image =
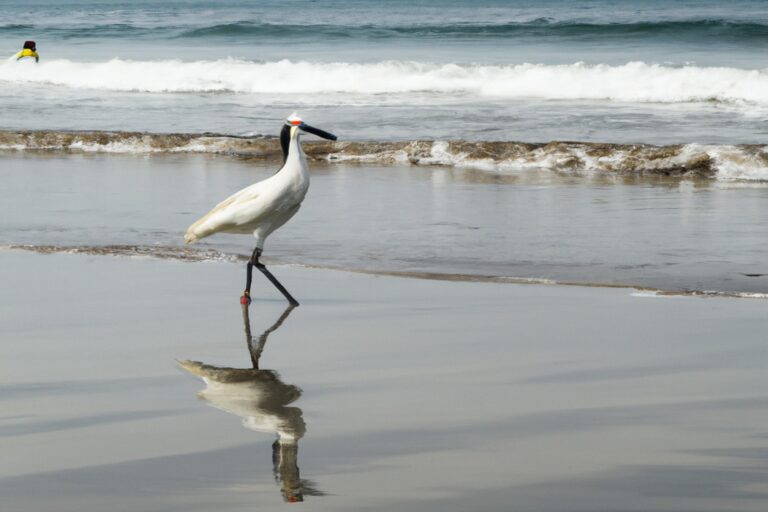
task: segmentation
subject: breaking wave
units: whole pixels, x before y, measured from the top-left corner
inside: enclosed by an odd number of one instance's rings
[[[598,172],[603,173],[694,177],[727,180],[768,181],[768,145],[719,145],[685,144],[658,146],[643,144],[617,144],[582,142],[529,143],[506,141],[381,141],[308,142],[303,147],[309,158],[331,162],[349,162],[382,164],[433,165],[479,169],[491,172],[509,172],[544,169],[560,172]],[[133,132],[0,131],[0,151],[49,151],[145,154],[152,153],[199,153],[224,154],[278,162],[283,156],[276,138],[260,136],[248,137],[213,134],[157,134]]]
[[[322,63],[283,61],[257,62],[229,59],[210,61],[183,61],[175,60],[137,61],[114,59],[104,62],[81,62],[59,59],[42,61],[36,66],[20,65],[12,60],[0,62],[0,82],[7,84],[44,84],[82,89],[163,93],[197,93],[201,92],[293,95],[313,95],[334,93],[361,96],[372,105],[387,101],[386,95],[418,94],[439,97],[563,100],[610,100],[626,102],[688,103],[693,102],[723,102],[768,105],[768,71],[721,67],[672,66],[637,62],[614,66],[601,64],[593,65],[581,63],[562,65],[525,64],[513,65],[485,65],[441,64],[407,61],[387,61],[375,63]]]

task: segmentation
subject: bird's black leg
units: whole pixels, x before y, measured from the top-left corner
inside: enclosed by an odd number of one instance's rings
[[[241,304],[248,305],[251,303],[250,292],[252,280],[252,269],[254,265],[258,263],[258,259],[262,251],[263,250],[257,247],[254,250],[247,264],[247,272],[246,287],[243,295],[241,298]]]
[[[285,288],[270,271],[266,268],[264,264],[258,262],[254,264],[272,283],[284,296],[289,303],[293,306],[298,306],[299,303]]]
[[[254,266],[260,270],[270,281],[284,296],[289,303],[293,306],[297,306],[300,304],[266,267],[266,266],[258,260],[263,250],[257,247],[254,251],[248,263],[247,270],[247,278],[246,289],[242,298],[241,299],[241,304],[250,304],[250,289],[252,277],[252,267]]]
[[[260,262],[258,258],[261,254],[261,250],[259,249],[258,254],[254,250],[255,260],[253,260],[253,265],[261,271],[270,281],[284,296],[289,303],[293,306],[297,306],[300,304],[298,302],[266,267],[263,263]]]

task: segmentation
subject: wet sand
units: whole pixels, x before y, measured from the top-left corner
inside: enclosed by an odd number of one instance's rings
[[[254,371],[238,300],[244,272],[240,265],[81,255],[44,255],[13,251],[0,253],[0,308],[3,314],[0,342],[0,492],[4,511],[278,510],[288,498],[311,510],[526,511],[762,511],[768,507],[768,381],[764,301],[643,296],[631,290],[430,281],[281,266],[272,269],[302,302],[265,341]],[[285,313],[285,302],[262,280],[258,280],[249,314],[254,342]],[[178,365],[186,359],[215,366],[207,384]]]

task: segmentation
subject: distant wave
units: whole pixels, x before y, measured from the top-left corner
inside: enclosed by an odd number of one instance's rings
[[[547,18],[538,18],[533,20],[495,23],[427,23],[399,24],[375,23],[350,25],[327,23],[307,24],[269,23],[247,20],[197,25],[163,25],[120,23],[78,23],[70,25],[45,22],[38,24],[0,24],[0,35],[14,35],[34,31],[41,37],[58,37],[67,39],[90,38],[108,35],[115,38],[145,36],[158,39],[169,38],[235,38],[239,40],[328,39],[384,39],[391,38],[442,39],[567,38],[573,40],[594,40],[640,38],[659,38],[679,40],[705,41],[710,38],[734,42],[765,44],[768,36],[768,23],[725,19],[645,20],[634,22],[595,23]]]
[[[22,30],[27,30],[34,29],[36,26],[29,24],[6,24],[4,25],[0,25],[0,33],[7,32]]]
[[[244,21],[212,25],[183,31],[177,36],[187,38],[212,37],[299,38],[309,36],[320,36],[328,38],[400,38],[404,37],[423,38],[523,38],[527,37],[544,38],[582,38],[603,39],[611,37],[661,37],[670,36],[676,39],[717,37],[732,40],[763,42],[768,33],[768,24],[753,22],[743,22],[720,19],[711,19],[672,21],[646,21],[630,23],[589,23],[553,20],[549,18],[539,18],[528,22],[425,24],[402,25],[366,24],[353,26],[330,24],[298,25],[263,23]]]
[[[133,38],[147,35],[156,36],[170,30],[172,34],[175,29],[168,27],[156,27],[135,25],[128,23],[112,23],[90,24],[79,23],[70,26],[62,25],[11,24],[0,25],[0,35],[7,36],[19,36],[26,37],[33,33],[37,39],[94,39],[107,37],[112,38]]]
[[[571,173],[594,172],[625,175],[679,176],[725,180],[768,181],[768,145],[713,145],[687,144],[660,146],[640,144],[608,144],[581,142],[523,143],[519,142],[419,141],[385,142],[370,141],[308,142],[303,145],[309,158],[331,162],[357,162],[364,163],[448,166],[502,172],[542,169]],[[270,137],[240,137],[212,134],[157,134],[129,132],[0,131],[0,151],[53,151],[151,154],[156,153],[206,153],[235,155],[258,159],[278,161],[282,155],[277,139]]]
[[[610,100],[630,102],[743,102],[768,106],[768,70],[749,70],[723,67],[669,66],[636,62],[615,66],[577,63],[565,65],[524,64],[516,65],[478,65],[438,64],[408,61],[387,61],[375,63],[322,63],[282,61],[254,62],[231,59],[186,62],[176,60],[146,61],[114,60],[91,63],[60,60],[42,60],[37,66],[23,66],[12,60],[0,62],[0,84],[48,84],[73,88],[146,92],[201,92],[312,95],[330,93],[361,95],[371,104],[388,100],[383,95],[431,94],[438,98],[442,96],[513,99],[577,100]]]

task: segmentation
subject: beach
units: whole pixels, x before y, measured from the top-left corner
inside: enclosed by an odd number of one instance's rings
[[[761,272],[758,212],[767,188],[678,178],[583,176],[543,171],[502,177],[489,171],[440,167],[314,163],[312,193],[296,218],[271,239],[266,263],[303,305],[293,311],[261,275],[256,278],[249,320],[253,348],[269,328],[254,370],[239,302],[249,245],[247,237],[223,236],[199,247],[184,248],[180,234],[209,198],[270,174],[272,163],[219,155],[68,154],[53,152],[3,154],[2,280],[2,470],[0,488],[10,510],[212,510],[277,509],[297,499],[318,510],[632,510],[762,510],[764,504],[765,351],[762,341],[766,299]],[[604,242],[596,235],[608,222],[616,228]],[[666,252],[653,247],[658,234],[664,232]],[[667,226],[644,233],[643,223]],[[547,260],[565,252],[570,261]],[[516,246],[529,252],[515,260]]]
[[[277,371],[282,384],[303,390],[290,405],[261,409],[261,415],[298,416],[306,431],[297,442],[302,496],[312,510],[467,510],[756,510],[765,506],[765,350],[760,330],[765,318],[763,301],[646,296],[626,289],[460,283],[376,276],[274,265],[273,270],[303,302],[269,337],[261,355],[260,368]],[[241,265],[82,255],[38,255],[12,251],[2,253],[3,355],[2,496],[8,510],[240,510],[281,508],[283,483],[273,475],[272,445],[278,433],[247,428],[245,418],[197,396],[206,384],[181,369],[178,361],[193,360],[220,367],[251,368],[238,294],[243,274]],[[252,332],[255,338],[284,312],[286,303],[265,281],[258,281],[251,307]]]
[[[0,508],[4,512],[135,512],[283,510],[457,512],[760,512],[768,509],[768,353],[764,344],[768,293],[768,18],[763,1],[535,0],[229,0],[29,0],[22,8],[0,10],[0,175]],[[264,264],[290,292],[282,293],[265,278]]]

